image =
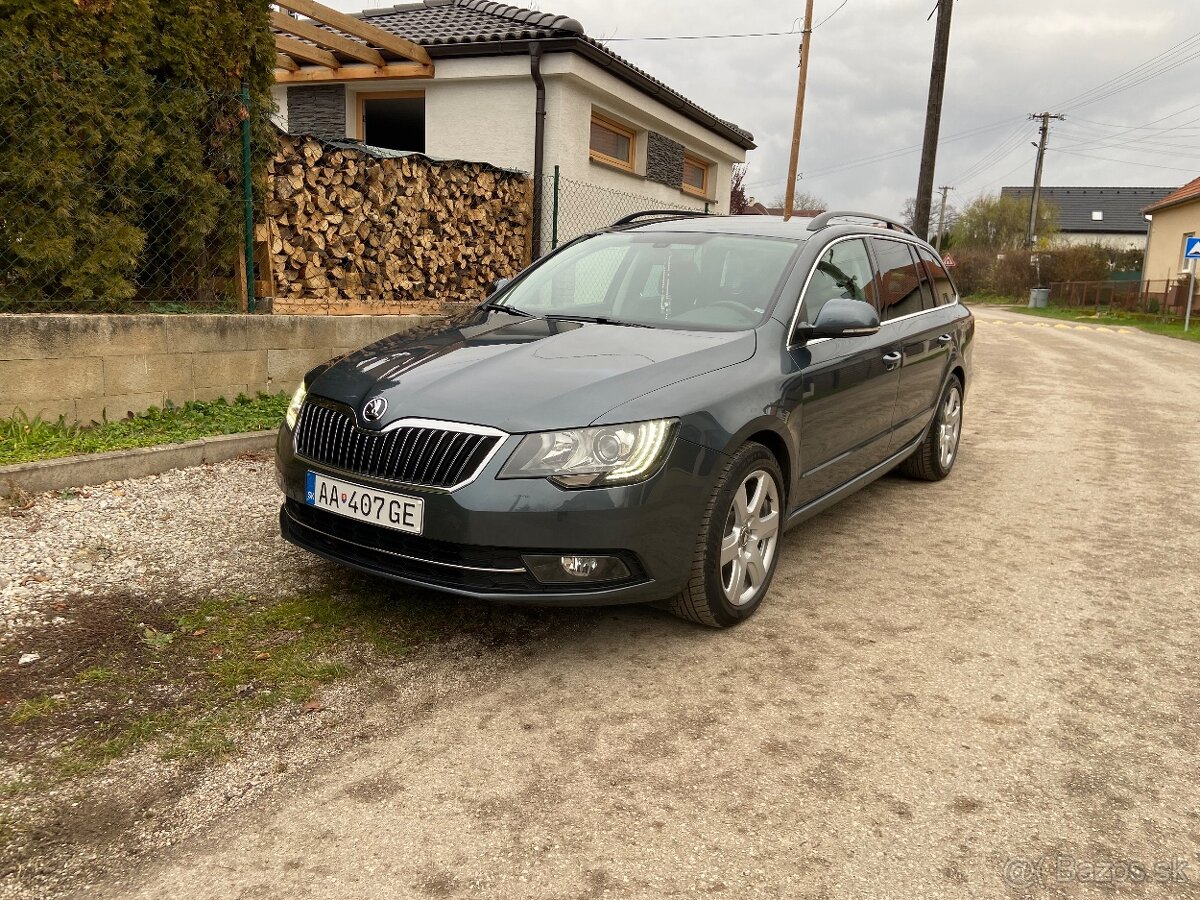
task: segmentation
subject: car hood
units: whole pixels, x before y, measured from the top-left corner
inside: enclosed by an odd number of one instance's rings
[[[522,318],[496,312],[472,314],[432,334],[397,334],[343,357],[311,381],[310,393],[352,406],[364,428],[380,428],[400,418],[418,417],[489,426],[513,433],[589,425],[609,409],[670,384],[747,360],[753,355],[756,339],[754,331],[729,333],[685,331]],[[379,396],[387,400],[387,411],[377,422],[367,423],[360,416],[364,402]]]

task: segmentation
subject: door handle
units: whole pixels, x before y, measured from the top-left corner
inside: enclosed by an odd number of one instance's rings
[[[937,339],[937,343],[944,346],[949,344],[952,342],[953,338],[950,333],[940,335]]]
[[[892,371],[902,363],[903,355],[900,351],[896,351],[886,354],[882,357],[886,371]]]

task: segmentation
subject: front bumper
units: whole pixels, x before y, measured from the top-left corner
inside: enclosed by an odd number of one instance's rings
[[[689,576],[701,517],[719,467],[720,454],[678,438],[661,471],[642,484],[623,487],[566,491],[545,480],[498,480],[494,477],[521,437],[510,437],[473,482],[450,493],[397,485],[320,465],[294,455],[291,433],[283,427],[277,443],[278,476],[286,498],[280,513],[281,534],[290,542],[326,558],[375,575],[450,593],[517,604],[570,606],[651,602],[678,594]],[[305,505],[305,477],[310,470],[385,490],[420,496],[425,502],[424,531],[419,537],[349,519]],[[543,585],[528,572],[521,557],[525,554],[598,554],[619,556],[630,570],[630,578],[620,582]]]

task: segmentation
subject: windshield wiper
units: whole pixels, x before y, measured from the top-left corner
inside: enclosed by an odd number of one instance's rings
[[[489,301],[477,307],[482,310],[493,311],[499,311],[522,317],[526,317],[531,318],[536,316],[534,314],[515,307],[494,302]]]
[[[600,316],[590,316],[566,314],[550,314],[543,317],[549,320],[561,320],[581,322],[585,323],[646,328],[653,328],[654,326],[646,324],[627,321]]]

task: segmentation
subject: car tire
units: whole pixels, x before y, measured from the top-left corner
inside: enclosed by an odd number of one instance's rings
[[[764,446],[751,442],[744,445],[725,467],[706,506],[699,533],[689,582],[682,592],[668,602],[668,610],[681,618],[715,628],[729,627],[746,619],[756,611],[769,589],[779,557],[785,511],[785,489],[780,468],[773,454]]]
[[[961,381],[956,374],[950,378],[939,400],[936,413],[921,444],[899,467],[901,473],[911,478],[928,481],[939,481],[948,476],[957,458],[963,417],[963,387]]]

